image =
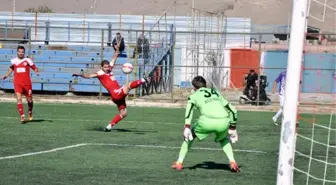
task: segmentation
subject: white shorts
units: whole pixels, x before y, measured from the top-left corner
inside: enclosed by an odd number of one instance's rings
[[[284,106],[284,95],[279,95],[279,100],[281,108],[282,107]]]

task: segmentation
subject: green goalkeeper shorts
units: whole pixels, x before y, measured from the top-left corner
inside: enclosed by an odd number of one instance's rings
[[[192,127],[193,132],[199,140],[202,140],[208,137],[210,133],[211,134],[213,133],[216,135],[215,140],[215,142],[218,142],[224,139],[228,136],[228,131],[229,127],[230,119],[206,119],[202,118],[204,119],[200,119],[195,122]]]

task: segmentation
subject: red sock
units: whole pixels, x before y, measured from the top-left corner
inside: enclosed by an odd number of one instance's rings
[[[23,104],[19,104],[18,102],[17,107],[20,115],[21,117],[24,113]]]
[[[119,114],[117,114],[112,120],[110,124],[111,126],[112,124],[112,126],[116,124],[124,118]]]
[[[32,102],[28,102],[28,108],[29,112],[32,112],[33,108],[33,100]]]
[[[138,80],[131,82],[129,86],[132,90],[133,89],[138,87],[144,82],[141,80]]]

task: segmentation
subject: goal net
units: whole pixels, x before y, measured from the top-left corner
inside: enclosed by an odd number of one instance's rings
[[[336,184],[336,73],[336,0],[299,0],[293,2],[293,6],[289,48],[285,92],[285,103],[283,109],[283,116],[280,143],[278,168],[277,175],[277,185],[290,185],[294,184],[305,185],[327,185]],[[307,26],[313,26],[317,28],[315,33],[307,33]]]

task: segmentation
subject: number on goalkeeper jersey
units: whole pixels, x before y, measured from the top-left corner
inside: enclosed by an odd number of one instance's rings
[[[211,92],[207,91],[209,90],[203,89],[200,91],[205,93],[204,96],[205,98],[209,98],[213,95],[217,95],[215,96],[219,97],[219,95],[215,89],[211,89]]]

